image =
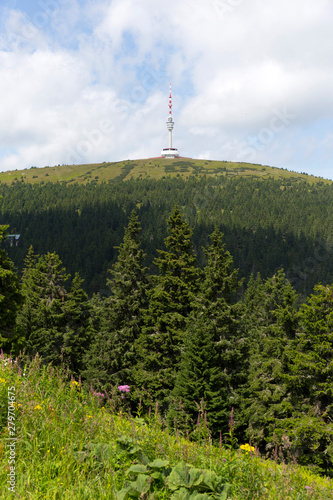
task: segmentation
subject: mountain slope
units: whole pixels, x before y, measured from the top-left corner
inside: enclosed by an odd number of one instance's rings
[[[188,178],[192,176],[225,176],[229,177],[240,176],[262,179],[270,178],[284,180],[291,180],[297,182],[322,183],[332,183],[332,181],[302,173],[296,173],[284,169],[254,164],[223,161],[213,161],[185,158],[169,159],[157,158],[132,160],[116,162],[105,162],[100,164],[66,165],[40,168],[32,167],[28,169],[4,172],[0,173],[0,182],[9,184],[15,181],[23,181],[29,183],[61,182],[85,184],[89,182],[107,182],[111,180],[128,180],[132,178],[153,179],[161,179],[166,176]]]
[[[193,230],[193,240],[200,266],[204,265],[203,248],[216,225],[224,234],[226,244],[242,277],[248,278],[250,274],[260,272],[263,278],[271,276],[280,268],[284,268],[288,277],[299,292],[308,295],[317,282],[329,284],[333,282],[333,182],[323,179],[266,166],[235,163],[185,159],[166,160],[160,158],[95,165],[61,166],[2,173],[0,177],[0,224],[8,224],[10,233],[21,234],[18,246],[5,245],[11,259],[20,271],[30,244],[40,254],[56,251],[73,277],[77,271],[85,278],[87,293],[106,292],[107,271],[118,257],[114,246],[120,245],[131,210],[136,209],[142,226],[142,244],[147,256],[145,264],[151,268],[157,249],[163,249],[166,232],[166,220],[177,203]]]

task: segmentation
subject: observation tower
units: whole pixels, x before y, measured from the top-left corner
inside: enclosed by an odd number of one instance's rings
[[[168,119],[166,123],[169,134],[169,146],[168,148],[164,148],[161,153],[161,156],[165,158],[175,158],[179,157],[179,153],[177,149],[172,147],[172,132],[174,124],[174,123],[172,119],[172,100],[171,87],[171,83],[170,85],[169,106],[169,112]]]

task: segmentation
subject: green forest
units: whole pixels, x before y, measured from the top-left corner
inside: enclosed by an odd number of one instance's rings
[[[39,353],[44,364],[66,365],[74,377],[98,394],[111,394],[115,387],[124,387],[129,411],[135,413],[139,407],[146,411],[157,405],[169,429],[193,439],[201,421],[213,441],[218,442],[232,427],[238,442],[250,442],[266,454],[275,450],[276,459],[284,463],[296,461],[318,473],[333,476],[333,353],[332,222],[332,184],[269,179],[194,176],[187,179],[182,178],[115,180],[111,182],[29,184],[17,181],[10,185],[0,184],[1,205],[0,304],[0,338],[3,350],[16,356],[22,351],[29,360]],[[9,247],[7,232],[21,234],[18,246]]]
[[[267,278],[283,268],[288,279],[304,300],[318,283],[327,284],[333,282],[333,183],[318,179],[314,182],[306,181],[301,175],[285,176],[275,177],[271,174],[262,179],[257,175],[243,175],[239,168],[236,175],[216,169],[209,174],[197,172],[185,178],[186,166],[164,166],[169,173],[158,179],[137,177],[129,178],[133,164],[119,169],[123,173],[108,181],[88,180],[83,184],[72,180],[34,183],[20,180],[0,184],[0,224],[9,225],[9,233],[20,234],[18,247],[6,243],[6,250],[20,273],[23,268],[23,262],[31,244],[39,255],[56,251],[73,277],[77,271],[84,280],[83,286],[90,298],[95,292],[105,296],[110,292],[106,286],[108,271],[117,259],[116,247],[121,243],[130,213],[135,208],[142,226],[142,247],[146,255],[145,264],[152,274],[158,272],[154,262],[157,249],[165,249],[164,241],[167,233],[165,221],[177,203],[193,231],[192,240],[199,267],[204,265],[204,249],[209,241],[209,236],[217,226],[224,235],[224,240],[233,257],[235,267],[247,284],[251,274],[261,273],[262,278]]]

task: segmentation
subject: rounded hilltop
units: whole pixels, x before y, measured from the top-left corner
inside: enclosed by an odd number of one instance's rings
[[[84,184],[94,182],[94,183],[128,180],[133,178],[152,179],[159,180],[168,176],[175,177],[180,177],[186,180],[193,176],[222,176],[231,177],[238,176],[265,179],[270,178],[292,180],[296,182],[304,182],[315,183],[322,182],[331,184],[331,181],[303,173],[298,173],[275,167],[264,165],[240,162],[194,159],[181,157],[177,158],[167,158],[160,157],[154,158],[97,163],[91,164],[47,166],[39,168],[33,167],[27,169],[3,172],[0,173],[0,182],[10,184],[17,182],[44,184],[48,182],[60,182]]]

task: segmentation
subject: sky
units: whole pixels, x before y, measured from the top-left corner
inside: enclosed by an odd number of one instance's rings
[[[257,163],[333,179],[333,0],[2,0],[0,10],[0,171],[67,164],[93,163],[157,157],[168,144],[167,128],[169,85],[172,82],[174,128],[173,145],[185,157]]]

